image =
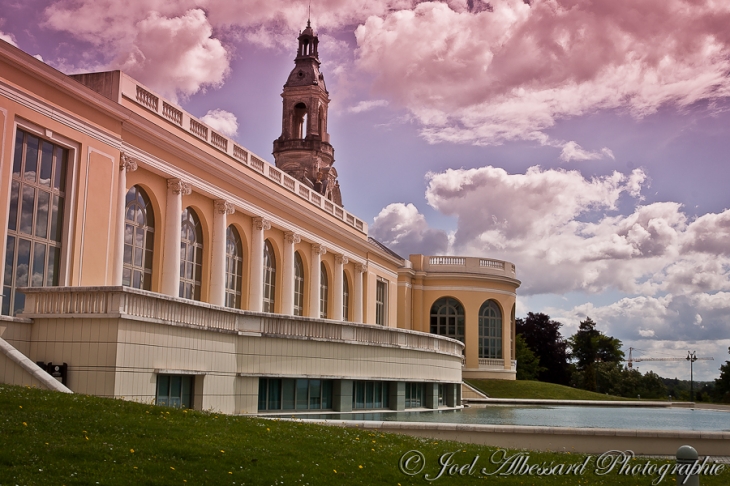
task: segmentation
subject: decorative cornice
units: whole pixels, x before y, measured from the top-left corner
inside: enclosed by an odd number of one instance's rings
[[[319,256],[326,254],[327,249],[324,245],[320,244],[312,244],[312,254],[315,255],[321,255]]]
[[[123,152],[120,155],[120,161],[119,170],[121,171],[132,172],[137,170],[138,166],[137,161]]]
[[[338,264],[347,264],[349,260],[347,256],[343,255],[335,255],[335,262]]]
[[[179,179],[168,179],[167,181],[168,185],[168,189],[172,190],[173,194],[178,195],[190,195],[192,191],[192,186],[188,183],[184,182]]]
[[[214,200],[215,212],[219,214],[234,214],[235,210],[234,206],[230,203],[225,200],[220,200]]]
[[[288,231],[284,233],[284,240],[288,243],[293,244],[300,243],[301,239],[300,235],[293,232]]]
[[[271,222],[267,219],[260,217],[256,217],[252,219],[253,223],[253,228],[256,230],[270,230],[271,228]]]

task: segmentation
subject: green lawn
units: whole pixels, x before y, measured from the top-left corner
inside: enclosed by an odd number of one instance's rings
[[[504,380],[465,380],[470,385],[482,391],[492,398],[544,399],[569,400],[629,400],[625,398],[596,393],[561,385],[536,381],[522,380],[516,380],[512,381]]]
[[[595,474],[596,457],[589,458],[583,475],[540,477],[521,475],[479,477],[482,466],[490,473],[497,468],[488,461],[496,449],[484,447],[295,422],[267,420],[180,410],[80,395],[68,395],[0,384],[0,485],[200,485],[283,485],[301,484],[320,485],[424,485],[428,484],[571,485],[650,485],[657,476],[623,476],[613,473],[601,477]],[[479,455],[473,477],[443,477],[433,482],[426,481],[423,474],[438,475],[438,457],[454,451],[453,460],[460,465],[469,464]],[[579,454],[529,453],[529,464],[552,463],[569,465],[584,462],[587,457]],[[405,453],[413,450],[423,453],[426,468],[414,477],[399,471],[399,462]],[[725,471],[718,476],[702,478],[703,486],[730,485],[730,472]],[[659,484],[675,484],[670,476]]]

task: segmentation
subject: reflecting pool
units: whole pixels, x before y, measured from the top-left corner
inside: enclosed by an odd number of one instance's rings
[[[567,406],[521,406],[502,406],[474,407],[456,411],[398,412],[301,415],[296,417],[302,419],[364,420],[500,425],[629,429],[648,430],[730,431],[730,412],[698,409],[668,408]]]

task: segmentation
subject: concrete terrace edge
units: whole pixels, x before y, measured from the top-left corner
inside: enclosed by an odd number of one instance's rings
[[[419,437],[468,443],[510,449],[526,449],[538,451],[573,452],[592,454],[601,454],[610,450],[631,451],[638,455],[674,455],[681,445],[692,445],[702,456],[726,457],[730,450],[730,432],[658,430],[641,430],[552,427],[492,425],[404,422],[329,420],[318,420],[313,422],[325,425],[358,428],[364,430],[403,434]]]

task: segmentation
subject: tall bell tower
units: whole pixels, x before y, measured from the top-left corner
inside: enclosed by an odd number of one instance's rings
[[[320,62],[318,56],[318,39],[308,19],[307,26],[298,36],[299,45],[294,67],[284,85],[283,92],[282,135],[273,143],[273,153],[276,166],[291,176],[300,181],[336,204],[343,205],[336,170],[332,167],[334,163],[334,152],[327,129],[328,105],[330,101],[323,76],[320,71]]]

